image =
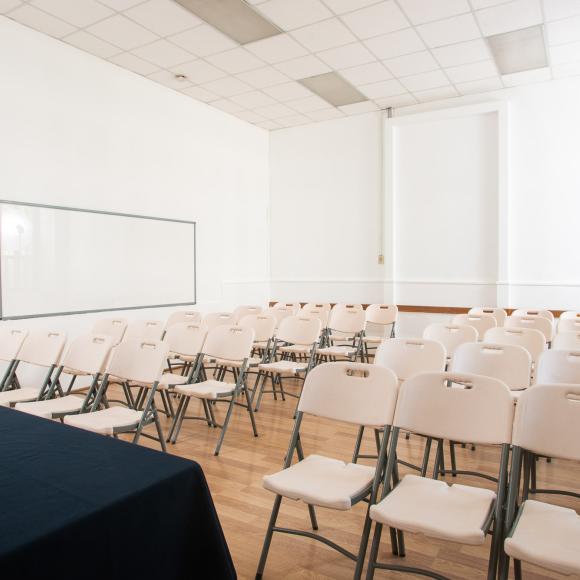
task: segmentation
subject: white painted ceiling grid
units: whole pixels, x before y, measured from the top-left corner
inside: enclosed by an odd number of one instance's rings
[[[276,129],[380,109],[488,91],[580,73],[580,0],[246,0],[257,12],[282,30],[281,34],[242,46],[172,0],[0,0],[0,14],[47,34],[266,129]],[[543,25],[549,66],[539,69],[505,75],[499,74],[485,37],[539,25]],[[335,70],[370,100],[335,108],[297,81]]]

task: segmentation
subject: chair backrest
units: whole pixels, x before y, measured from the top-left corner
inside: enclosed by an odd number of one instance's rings
[[[558,333],[569,332],[573,332],[580,333],[580,318],[560,318],[557,327]]]
[[[570,310],[569,311],[565,311],[560,314],[559,319],[559,320],[570,319],[580,319],[580,311]]]
[[[265,314],[269,314],[275,317],[276,321],[276,327],[277,329],[283,319],[290,316],[294,316],[292,308],[276,308],[272,307],[264,311]]]
[[[191,357],[201,353],[207,333],[207,327],[202,323],[182,322],[173,325],[168,328],[164,337],[164,341],[168,344],[169,349],[171,352],[179,355]]]
[[[313,415],[360,425],[383,426],[392,424],[397,398],[397,378],[391,370],[373,364],[345,362],[322,363],[314,368],[306,377],[298,407],[299,411]]]
[[[467,325],[453,325],[438,323],[433,323],[426,327],[423,333],[423,339],[436,341],[442,344],[445,348],[447,357],[451,358],[459,345],[464,343],[475,342],[478,340],[478,332],[473,326]]]
[[[552,322],[543,316],[537,315],[512,315],[507,318],[504,325],[507,328],[526,328],[539,330],[545,337],[546,341],[550,342],[553,337],[553,326]]]
[[[394,422],[395,427],[440,439],[481,444],[502,444],[511,442],[514,407],[513,400],[507,386],[501,380],[483,376],[442,372],[440,373],[423,373],[406,380],[400,388]]]
[[[275,330],[277,321],[274,315],[270,313],[263,313],[259,314],[253,314],[244,316],[238,323],[239,326],[253,328],[255,335],[254,340],[257,342],[263,342],[267,341],[273,337]]]
[[[513,444],[539,455],[561,459],[580,460],[580,385],[537,385],[522,394],[518,401],[513,430]]]
[[[316,309],[310,310],[302,310],[299,314],[299,316],[303,316],[308,317],[315,318],[319,320],[321,324],[321,329],[324,329],[328,327],[328,323],[330,315],[330,310]]]
[[[163,371],[169,351],[169,345],[164,341],[152,341],[130,340],[122,342],[114,348],[107,369],[107,373],[128,381],[132,381],[150,384],[158,381]]]
[[[485,333],[484,340],[485,343],[499,344],[510,344],[522,346],[529,352],[533,362],[537,363],[541,353],[545,350],[546,344],[545,336],[539,331],[535,329],[523,328],[510,328],[502,327],[500,328],[492,328]]]
[[[318,340],[321,329],[321,323],[319,319],[309,314],[286,317],[281,323],[276,334],[277,339],[288,343],[300,345],[312,345]]]
[[[549,310],[545,309],[514,309],[511,314],[513,316],[540,316],[545,318],[551,322],[554,322],[554,317],[553,313]]]
[[[27,363],[40,366],[47,367],[54,365],[58,365],[63,352],[66,341],[66,333],[55,331],[38,331],[30,331],[22,345],[18,355],[18,360]]]
[[[128,322],[126,318],[105,318],[97,321],[92,328],[92,333],[110,336],[113,340],[113,344],[115,345],[121,342],[126,330]]]
[[[444,371],[446,362],[446,351],[442,344],[432,340],[395,338],[383,341],[378,347],[375,355],[374,364],[388,368],[394,371],[400,381],[405,380],[418,373],[433,371]]]
[[[0,360],[9,362],[17,358],[19,352],[26,338],[28,333],[26,330],[14,328],[0,327]]]
[[[165,322],[158,320],[133,320],[128,323],[127,328],[123,337],[123,341],[133,340],[148,341],[158,341],[162,339],[165,328]]]
[[[309,312],[313,310],[318,311],[325,311],[329,312],[331,310],[331,306],[330,303],[325,303],[309,302],[311,303],[307,303],[301,308],[305,312]]]
[[[529,387],[530,383],[532,360],[528,351],[523,346],[486,343],[464,343],[457,348],[451,364],[450,372],[481,375],[496,378],[502,381],[512,390],[520,390]]]
[[[287,310],[291,310],[291,311],[293,315],[298,313],[301,309],[301,304],[298,302],[277,302],[273,307],[274,309]]]
[[[215,312],[213,313],[209,313],[204,316],[203,321],[209,332],[210,331],[220,325],[233,325],[237,322],[235,318],[232,313],[228,312]]]
[[[552,342],[551,349],[554,350],[580,350],[580,332],[560,332],[556,334]]]
[[[254,336],[254,331],[252,328],[233,325],[219,325],[209,331],[206,338],[203,351],[207,356],[233,361],[241,361],[249,357],[253,346]]]
[[[77,338],[71,341],[61,363],[65,371],[69,370],[78,371],[95,375],[95,374],[104,372],[111,350],[114,346],[112,337],[108,335],[89,334]]]
[[[452,325],[468,325],[474,327],[478,333],[478,339],[481,340],[486,331],[497,326],[497,322],[495,316],[492,314],[460,314],[455,316],[452,321]]]
[[[477,314],[475,315],[484,314],[489,314],[493,315],[496,319],[497,325],[499,327],[503,326],[507,315],[506,311],[502,308],[498,307],[491,307],[482,306],[478,307],[473,307],[469,310],[468,314]]]
[[[332,311],[345,310],[358,310],[362,311],[363,309],[362,304],[358,303],[337,303],[332,307]]]
[[[580,384],[580,351],[564,350],[555,350],[551,349],[543,352],[539,359],[535,378],[537,384]]]
[[[378,304],[370,304],[365,311],[366,315],[366,322],[369,323],[381,325],[388,325],[396,323],[398,312],[398,308],[396,305]]]
[[[235,308],[232,314],[236,321],[237,322],[241,320],[244,317],[248,315],[255,315],[259,314],[263,311],[263,307],[255,305],[242,305]]]
[[[345,333],[358,333],[364,330],[366,321],[364,311],[355,307],[351,308],[337,308],[338,305],[333,308],[330,316],[329,325],[330,329]]]
[[[176,311],[171,314],[168,318],[166,324],[166,329],[173,325],[186,322],[196,324],[202,322],[202,316],[199,311]]]

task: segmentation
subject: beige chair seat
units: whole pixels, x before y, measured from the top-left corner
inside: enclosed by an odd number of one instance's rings
[[[204,358],[204,363],[209,364],[214,364],[219,366],[223,366],[237,368],[241,368],[244,360],[231,360],[218,358],[214,357],[210,357],[206,355]],[[248,367],[254,367],[260,364],[261,358],[253,357],[248,359]]]
[[[317,349],[317,353],[324,356],[343,357],[349,357],[357,353],[356,347],[348,346],[331,346]]]
[[[215,380],[211,379],[206,381],[188,385],[177,386],[174,392],[188,396],[192,396],[204,399],[216,399],[220,397],[231,395],[235,389],[235,384]]]
[[[28,413],[40,417],[51,419],[55,416],[59,416],[71,413],[79,413],[85,399],[81,397],[73,395],[68,395],[63,397],[42,401],[38,401],[18,403],[14,406],[16,410]]]
[[[75,415],[69,415],[64,418],[64,423],[76,427],[105,435],[111,435],[117,430],[126,429],[137,426],[141,420],[143,412],[130,409],[123,407],[112,407],[105,409],[85,414]]]
[[[405,531],[423,534],[434,538],[472,545],[481,545],[486,541],[483,527],[493,506],[496,495],[491,490],[455,484],[451,486],[444,482],[413,475],[406,475],[396,488],[379,503],[370,508],[370,515],[372,519],[386,525]]]
[[[164,373],[161,377],[158,385],[158,389],[167,389],[173,386],[177,385],[181,385],[187,382],[188,378],[188,375],[183,376],[179,374],[171,373]]]
[[[570,575],[580,575],[580,517],[574,510],[533,500],[528,500],[523,503],[513,535],[505,539],[505,552],[513,558],[534,564],[547,569]]]
[[[359,495],[369,488],[372,483],[375,471],[374,467],[344,462],[339,460],[317,455],[310,455],[303,460],[286,469],[271,475],[263,476],[263,487],[272,492],[294,500],[301,500],[305,503],[340,510],[349,510],[352,506],[352,499]]]
[[[382,336],[366,336],[362,338],[365,343],[378,344],[379,344],[385,340],[386,340],[386,337]]]
[[[0,406],[9,407],[14,406],[15,403],[22,402],[35,401],[39,394],[39,390],[37,389],[26,387],[23,388],[0,392]]]
[[[278,349],[280,352],[294,354],[301,354],[308,355],[311,353],[312,347],[307,345],[301,345],[297,344],[295,345],[285,346]]]
[[[308,363],[304,361],[300,362],[294,361],[283,360],[270,363],[264,363],[259,365],[258,369],[264,371],[276,374],[292,376],[300,373],[306,371]]]

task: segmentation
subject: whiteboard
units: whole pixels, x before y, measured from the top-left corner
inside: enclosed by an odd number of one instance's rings
[[[78,209],[0,201],[0,261],[2,318],[6,319],[165,306],[195,305],[196,274],[195,222]]]

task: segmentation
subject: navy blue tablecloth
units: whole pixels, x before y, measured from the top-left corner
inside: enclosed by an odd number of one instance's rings
[[[0,577],[15,580],[58,578],[62,580],[181,580],[198,578],[235,579],[236,574],[202,469],[197,463],[121,441],[80,430],[13,410],[0,407]]]

